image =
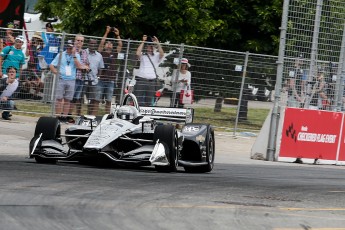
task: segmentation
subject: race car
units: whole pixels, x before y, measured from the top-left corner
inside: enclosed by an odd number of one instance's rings
[[[134,94],[130,93],[125,95],[121,104],[114,106],[111,113],[103,116],[95,116],[85,115],[80,117],[75,124],[66,128],[65,133],[61,134],[61,125],[59,119],[52,117],[40,117],[36,126],[34,136],[30,142],[30,158],[34,158],[39,163],[55,163],[62,160],[67,161],[91,162],[101,158],[122,166],[154,166],[158,172],[175,172],[180,165],[188,172],[209,172],[213,170],[215,154],[215,146],[214,129],[208,124],[193,123],[194,110],[190,108],[146,107],[140,107]]]

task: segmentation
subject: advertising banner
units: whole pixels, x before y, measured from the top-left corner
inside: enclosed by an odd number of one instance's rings
[[[310,110],[295,108],[287,108],[285,112],[285,116],[282,133],[280,153],[279,157],[305,158],[331,160],[336,160],[339,146],[341,128],[343,117],[342,113],[317,110]]]

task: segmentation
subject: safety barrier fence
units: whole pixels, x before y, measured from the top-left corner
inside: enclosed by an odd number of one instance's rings
[[[164,59],[155,67],[159,80],[159,85],[154,89],[162,92],[162,96],[154,101],[154,106],[174,106],[174,102],[179,99],[174,97],[174,88],[178,77],[175,70],[179,68],[181,58],[187,58],[191,66],[187,69],[191,72],[191,88],[194,93],[194,99],[192,104],[185,104],[184,107],[191,107],[195,109],[195,121],[211,123],[217,129],[235,133],[243,131],[247,134],[256,133],[261,127],[272,105],[272,94],[275,84],[277,56],[273,56],[213,49],[201,47],[190,46],[183,44],[172,44],[161,42],[161,46],[164,52]],[[72,41],[75,46],[79,35],[63,33],[45,33],[41,31],[14,30],[12,32],[24,35],[23,51],[26,55],[26,61],[20,76],[20,85],[13,98],[16,102],[17,112],[56,116],[54,108],[57,77],[49,71],[49,64],[55,55],[65,50],[68,41]],[[112,49],[111,53],[115,67],[111,77],[114,82],[114,92],[112,96],[112,103],[119,103],[125,92],[130,82],[137,73],[139,64],[136,54],[137,49],[141,41],[122,38],[107,37],[106,41],[111,43]],[[90,49],[90,40],[96,41],[96,51],[103,38],[83,35],[82,49]],[[107,113],[104,99],[97,106],[97,111],[99,115]],[[82,114],[87,113],[89,99],[84,95]],[[6,39],[6,28],[0,28],[0,37]],[[115,51],[120,40],[123,44],[119,53]],[[134,85],[134,95],[137,89]],[[46,42],[50,39],[50,43]]]
[[[262,135],[268,137],[264,142],[267,148],[263,151],[264,158],[268,160],[276,160],[282,157],[293,157],[296,162],[305,161],[304,157],[316,162],[321,159],[326,160],[343,161],[343,156],[338,155],[343,147],[339,145],[343,134],[337,130],[333,130],[333,126],[342,127],[342,120],[344,108],[344,86],[345,16],[345,6],[343,0],[308,0],[300,1],[284,0],[279,51],[277,66],[277,73],[273,108],[269,126]],[[335,138],[331,143],[329,138]],[[291,107],[296,108],[294,111]]]

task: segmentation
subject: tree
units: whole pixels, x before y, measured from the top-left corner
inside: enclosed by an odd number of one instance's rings
[[[213,14],[213,18],[220,18],[225,22],[221,28],[214,35],[214,37],[210,37],[206,42],[210,47],[251,52],[256,53],[277,54],[279,43],[279,28],[281,24],[281,19],[283,4],[283,0],[239,0],[235,1],[221,0],[217,0]]]
[[[155,35],[163,42],[167,41],[178,44],[183,43],[198,46],[204,46],[212,48],[227,49],[272,54],[276,54],[279,42],[279,29],[281,18],[283,0],[164,0],[39,0],[36,9],[41,12],[43,20],[51,15],[58,16],[62,21],[62,30],[71,33],[80,33],[98,36],[102,35],[105,25],[118,26],[124,38],[140,39],[143,34]]]
[[[39,0],[36,9],[42,13],[42,19],[45,19],[51,15],[58,16],[62,21],[62,29],[67,32],[72,33],[81,33],[91,35],[102,35],[104,29],[107,25],[114,26],[119,25],[122,30],[124,26],[127,33],[131,32],[133,21],[138,17],[140,12],[141,2],[137,0],[103,0],[99,1],[89,0]]]

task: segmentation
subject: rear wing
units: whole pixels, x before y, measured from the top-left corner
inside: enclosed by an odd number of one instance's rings
[[[159,107],[140,107],[140,112],[142,115],[149,116],[153,119],[162,120],[175,121],[179,122],[192,123],[193,121],[194,113],[194,109],[192,108],[179,108]]]

